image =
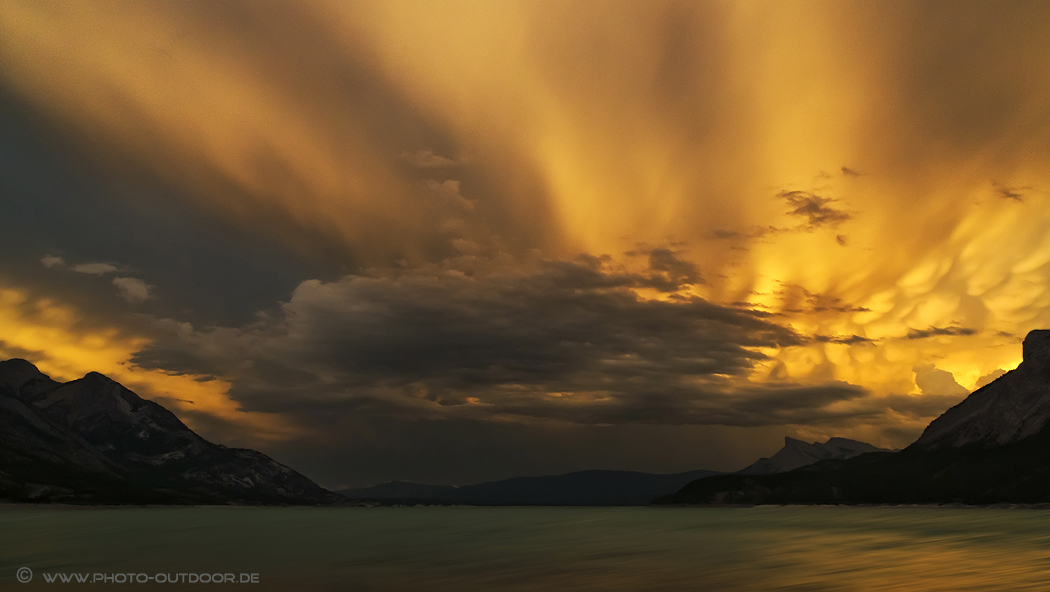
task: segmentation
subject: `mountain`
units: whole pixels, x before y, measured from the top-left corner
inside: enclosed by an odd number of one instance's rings
[[[676,491],[686,484],[700,477],[719,474],[713,471],[699,470],[675,474],[653,474],[630,471],[590,470],[555,476],[520,477],[460,487],[424,485],[401,482],[392,482],[368,488],[343,490],[339,492],[353,499],[408,502],[449,503],[476,505],[534,505],[557,506],[636,505],[646,505],[654,498]]]
[[[785,436],[785,444],[783,448],[770,458],[762,458],[751,465],[735,473],[741,475],[756,475],[786,472],[824,460],[833,459],[846,459],[870,452],[888,452],[888,450],[879,448],[866,443],[839,437],[834,437],[822,444],[817,442],[809,443]]]
[[[451,486],[439,486],[413,483],[402,481],[393,481],[370,487],[340,490],[336,492],[349,498],[371,500],[448,500],[454,496],[458,488]]]
[[[90,503],[231,503],[304,504],[337,503],[344,498],[321,488],[300,474],[257,451],[224,447],[202,439],[162,405],[143,399],[111,379],[94,372],[68,383],[56,382],[23,359],[0,362],[0,498],[15,501]]]
[[[976,445],[987,448],[1019,441],[1037,434],[1043,429],[1050,414],[1050,330],[1036,330],[1027,335],[1022,347],[1023,361],[1018,367],[978,390],[932,422],[914,445],[925,450],[962,447]]]
[[[784,473],[769,475],[724,475],[693,481],[676,493],[656,500],[660,504],[853,503],[956,503],[979,504],[1014,503],[1050,503],[1050,427],[1046,426],[1050,411],[1050,331],[1040,330],[1029,333],[1023,342],[1023,361],[1017,368],[970,394],[966,399],[933,421],[915,443],[898,453],[874,452],[843,460],[827,460]]]

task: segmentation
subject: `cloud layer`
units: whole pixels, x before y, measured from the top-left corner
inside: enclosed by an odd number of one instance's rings
[[[293,413],[314,402],[350,401],[436,417],[547,419],[573,423],[608,424],[638,423],[749,426],[816,422],[841,415],[831,407],[866,395],[862,388],[839,382],[815,385],[753,383],[748,379],[755,361],[766,358],[759,350],[799,345],[801,336],[771,321],[768,314],[716,305],[696,297],[642,300],[632,289],[667,283],[666,269],[676,270],[669,252],[654,248],[649,270],[632,274],[587,256],[571,261],[540,261],[527,271],[498,271],[468,276],[458,269],[422,269],[384,277],[350,276],[329,284],[311,280],[300,285],[277,316],[249,327],[199,331],[172,324],[170,336],[136,354],[132,361],[143,367],[194,374],[235,377],[231,394],[248,410]]]

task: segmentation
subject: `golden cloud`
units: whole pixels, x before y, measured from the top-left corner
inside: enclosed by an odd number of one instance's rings
[[[806,345],[769,352],[774,361],[757,367],[754,379],[843,380],[883,395],[917,392],[912,368],[933,362],[969,389],[982,376],[1018,362],[1017,339],[1030,329],[1050,326],[1050,173],[1049,78],[1050,7],[1038,2],[1005,10],[989,3],[964,12],[937,5],[806,3],[324,2],[305,4],[119,2],[51,4],[13,1],[0,4],[0,72],[4,85],[118,162],[180,184],[198,208],[308,253],[373,266],[500,253],[514,266],[533,248],[560,259],[582,252],[618,256],[639,243],[676,245],[705,278],[688,291],[722,304],[739,303],[774,313],[801,335],[821,337]],[[24,346],[51,351],[60,327],[11,316],[10,328],[26,322]],[[60,355],[114,369],[137,345],[107,342],[106,359]]]

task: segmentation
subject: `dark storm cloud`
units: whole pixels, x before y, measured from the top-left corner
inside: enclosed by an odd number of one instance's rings
[[[594,256],[583,256],[571,261],[539,261],[528,271],[495,270],[470,276],[457,269],[431,267],[391,275],[349,276],[330,284],[312,280],[300,285],[277,318],[262,318],[252,326],[197,331],[185,324],[165,322],[167,336],[134,356],[137,365],[174,372],[234,377],[231,395],[248,410],[283,412],[305,417],[311,405],[328,405],[338,401],[360,413],[405,417],[528,418],[586,424],[770,425],[823,420],[836,416],[827,407],[865,395],[865,389],[842,383],[813,386],[750,383],[746,378],[754,363],[766,357],[755,349],[803,344],[805,338],[774,323],[766,313],[719,306],[696,297],[675,296],[666,300],[641,300],[631,289],[699,280],[695,268],[683,265],[668,249],[649,249],[650,270],[631,274]]]
[[[657,289],[664,292],[673,292],[687,285],[695,285],[705,283],[698,267],[695,263],[679,258],[680,253],[671,249],[663,247],[649,248],[643,247],[625,253],[627,256],[636,257],[645,256],[648,262],[648,274],[638,280],[638,286],[645,286]]]
[[[135,185],[117,184],[90,171],[79,158],[56,146],[54,138],[19,101],[0,89],[0,212],[0,276],[6,276],[7,285],[17,285],[84,307],[93,321],[124,324],[121,315],[128,309],[112,283],[112,276],[69,272],[80,266],[82,271],[103,271],[90,263],[116,262],[156,289],[164,298],[151,299],[141,308],[157,316],[174,316],[201,324],[238,324],[249,321],[256,310],[270,306],[307,277],[339,277],[332,262],[309,261],[281,249],[256,234],[215,221],[186,206],[185,196],[174,195],[172,188],[151,181]]]
[[[865,389],[848,383],[834,381],[818,386],[765,387],[746,393],[748,399],[733,411],[740,414],[751,413],[751,421],[735,425],[820,424],[832,423],[846,418],[873,417],[879,413],[866,410],[862,410],[855,406],[834,407],[839,403],[858,401],[864,399],[869,392]]]
[[[550,222],[546,191],[526,158],[507,147],[488,148],[475,158],[485,166],[460,166],[464,137],[383,72],[374,47],[368,47],[362,34],[341,29],[338,20],[325,7],[301,3],[225,1],[215,2],[114,3],[109,9],[120,18],[107,18],[105,9],[73,14],[29,6],[55,38],[64,26],[71,26],[83,53],[38,49],[33,53],[57,60],[45,67],[48,91],[41,95],[24,85],[8,55],[0,56],[0,91],[19,98],[41,119],[59,117],[51,132],[57,142],[72,147],[81,165],[134,190],[162,188],[173,209],[195,210],[194,214],[284,255],[302,258],[310,265],[348,273],[367,265],[388,265],[397,260],[439,260],[450,238],[478,241],[477,234],[498,233],[506,250],[556,247],[561,239]],[[484,194],[473,214],[446,221],[451,214],[432,198],[431,180],[459,205],[469,202],[457,194],[461,183],[470,200]],[[114,77],[99,59],[78,62],[81,56],[97,51],[114,57]],[[115,113],[119,125],[97,124]],[[459,226],[454,236],[448,236],[453,221]],[[121,196],[133,203],[139,195]]]
[[[871,344],[875,343],[875,340],[857,335],[852,334],[847,336],[829,336],[819,335],[812,338],[814,341],[824,343],[831,343],[851,345],[862,344]]]
[[[960,402],[966,397],[966,392],[951,394],[925,393],[921,396],[911,395],[888,395],[881,400],[889,409],[910,418],[928,420],[936,417]]]
[[[718,240],[741,241],[751,241],[761,239],[774,238],[778,235],[789,233],[801,233],[812,232],[819,228],[834,228],[853,218],[851,213],[832,206],[840,200],[821,196],[816,193],[798,190],[784,190],[777,193],[776,197],[784,200],[791,209],[785,214],[804,220],[801,224],[792,227],[764,226],[754,226],[745,230],[737,230],[725,228],[716,228],[706,233],[706,238]],[[834,237],[839,246],[846,246],[848,242],[848,235],[838,234]]]
[[[783,283],[780,289],[773,293],[781,298],[783,305],[783,312],[802,314],[809,314],[833,312],[838,313],[845,313],[868,312],[869,308],[844,303],[841,298],[831,295],[812,292],[799,285]]]
[[[719,228],[712,230],[709,234],[709,238],[724,240],[730,239],[749,238],[748,234],[741,231],[730,230]]]
[[[706,238],[721,240],[749,240],[760,239],[774,235],[789,232],[790,229],[774,227],[775,226],[756,226],[746,230],[734,230],[722,228],[717,228],[707,233]]]
[[[996,195],[1004,199],[1009,199],[1021,202],[1023,201],[1023,192],[1026,191],[1031,190],[1031,187],[1010,187],[997,183],[993,183],[993,187]]]
[[[810,228],[829,226],[834,227],[852,218],[851,214],[843,210],[837,209],[829,205],[839,201],[832,198],[823,197],[811,192],[796,190],[778,192],[777,196],[785,200],[792,209],[786,213],[804,219]]]
[[[972,328],[950,327],[930,327],[924,330],[913,329],[909,330],[906,337],[910,340],[921,339],[937,336],[968,336],[976,334],[978,331]]]

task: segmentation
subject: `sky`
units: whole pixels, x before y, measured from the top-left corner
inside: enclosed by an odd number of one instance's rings
[[[1044,2],[635,1],[189,1],[58,3],[12,0],[0,3],[0,359],[23,357],[59,381],[99,371],[163,405],[212,442],[259,449],[329,487],[363,486],[391,480],[452,484],[598,468],[665,472],[737,469],[777,451],[786,435],[814,442],[840,435],[895,449],[909,445],[944,410],[1019,363],[1025,333],[1050,326],[1050,6]]]

